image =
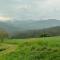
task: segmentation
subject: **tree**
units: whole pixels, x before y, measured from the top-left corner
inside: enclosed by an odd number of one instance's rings
[[[44,33],[39,36],[41,37],[50,37],[50,35],[45,33]]]
[[[8,37],[8,33],[5,31],[0,31],[0,39],[2,43],[6,37],[7,39]]]

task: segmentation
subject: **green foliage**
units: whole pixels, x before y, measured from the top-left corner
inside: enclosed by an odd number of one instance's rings
[[[56,37],[52,37],[38,38],[24,39],[19,39],[7,40],[3,42],[6,43],[13,45],[11,44],[16,45],[17,45],[17,46],[16,50],[7,54],[3,54],[1,55],[0,53],[0,60],[60,60],[60,36]],[[5,53],[7,53],[6,51]]]
[[[6,50],[5,48],[1,48],[0,51],[0,52]]]
[[[7,39],[8,37],[8,33],[4,31],[0,31],[0,39],[2,43],[6,37]]]
[[[13,39],[16,38],[16,39],[23,38],[35,38],[46,37],[59,36],[60,36],[60,27],[58,26],[56,27],[48,28],[44,29],[32,30],[24,31],[20,32],[16,32],[12,37]]]

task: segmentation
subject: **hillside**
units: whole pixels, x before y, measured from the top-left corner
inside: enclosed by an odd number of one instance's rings
[[[56,37],[52,37],[42,38],[37,38],[23,39],[12,39],[14,40],[10,39],[12,40],[8,39],[10,40],[5,40],[3,44],[2,42],[0,45],[0,60],[60,60],[60,36]],[[1,49],[1,47],[2,47],[2,48]]]
[[[34,38],[45,37],[58,36],[60,36],[60,26],[55,26],[57,27],[46,28],[42,29],[38,29],[34,30],[36,29],[32,30],[29,30],[21,32],[16,32],[13,37],[12,35],[12,38]]]
[[[60,20],[57,20],[51,19],[49,20],[44,20],[36,21],[32,20],[24,21],[14,20],[12,21],[0,22],[0,29],[4,29],[8,31],[12,32],[16,31],[14,32],[18,31],[21,31],[32,30],[36,29],[34,30],[38,29],[36,30],[41,29],[48,28],[58,26],[60,26]]]
[[[14,26],[10,23],[4,22],[0,22],[0,30],[4,30],[8,32],[14,32],[18,31],[17,27]]]
[[[38,21],[30,20],[24,21],[14,20],[12,24],[17,27],[22,29],[23,30],[29,30],[38,29],[42,29],[51,27],[60,26],[60,20],[51,19],[49,20],[36,20]]]

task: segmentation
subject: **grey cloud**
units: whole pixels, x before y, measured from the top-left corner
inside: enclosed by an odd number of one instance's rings
[[[50,18],[53,18],[60,19],[60,6],[59,8],[60,4],[60,0],[0,0],[0,16],[8,16],[12,17],[12,19],[26,20],[28,19],[29,20],[30,19],[35,20],[36,19],[37,20],[41,18],[48,18],[46,19]]]

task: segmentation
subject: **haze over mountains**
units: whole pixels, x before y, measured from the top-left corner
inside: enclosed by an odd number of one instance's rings
[[[40,20],[36,21],[32,20],[21,21],[17,20],[9,21],[4,22],[0,21],[0,29],[2,29],[6,30],[10,32],[22,31],[31,30],[35,30],[47,28],[53,27],[60,26],[60,20],[52,19],[48,19],[50,20]]]

